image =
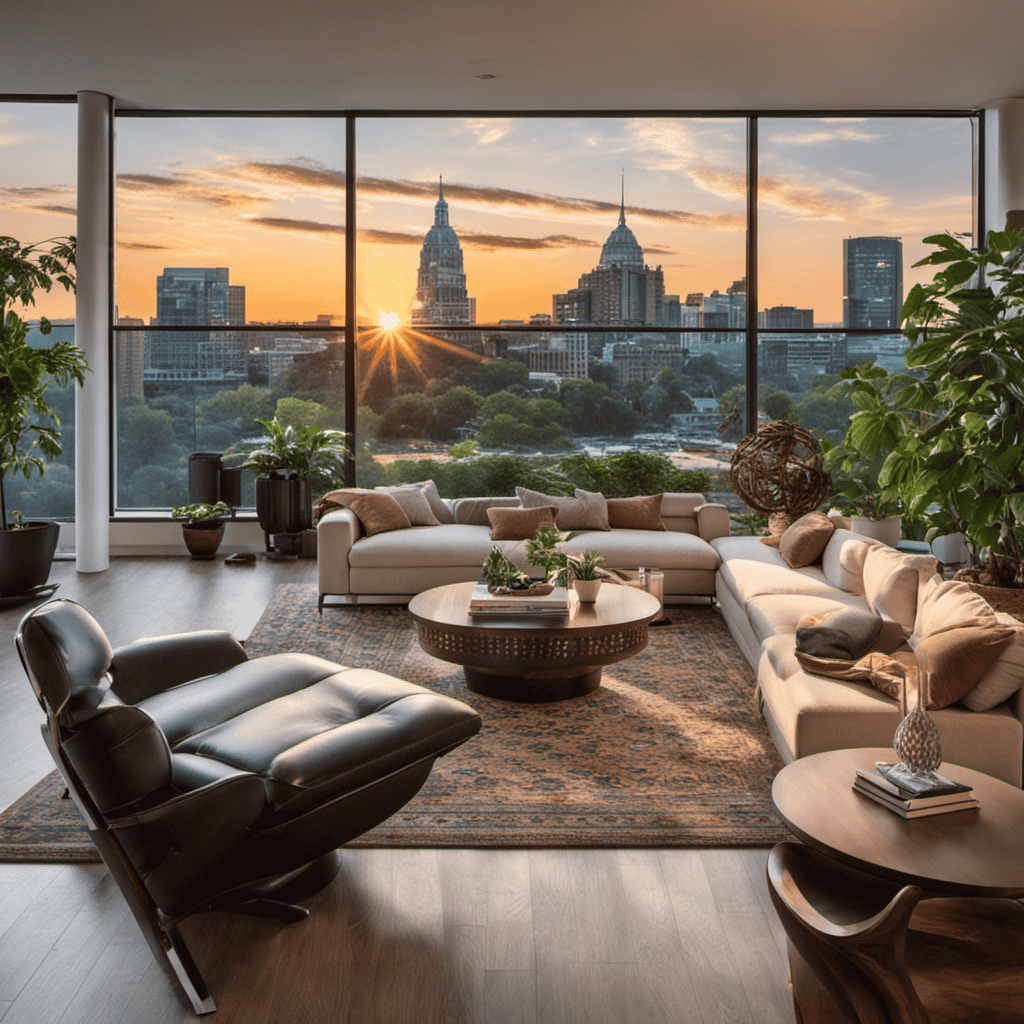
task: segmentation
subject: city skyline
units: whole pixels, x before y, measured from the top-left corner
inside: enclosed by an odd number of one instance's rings
[[[627,214],[651,266],[663,266],[667,294],[721,291],[744,274],[745,174],[742,119],[570,118],[360,119],[357,123],[358,182],[357,310],[375,319],[378,307],[409,316],[419,255],[442,172],[451,220],[465,251],[465,268],[481,322],[530,318],[592,267],[618,212],[618,182],[625,167]],[[151,118],[118,120],[118,305],[122,316],[155,316],[152,282],[164,266],[226,266],[249,287],[251,321],[306,321],[344,309],[344,155],[339,124],[328,119]],[[969,121],[935,119],[786,118],[761,121],[759,307],[813,308],[819,323],[842,322],[842,238],[884,234],[904,238],[905,288],[931,274],[909,269],[928,249],[919,240],[931,232],[969,228],[972,213]],[[28,240],[74,230],[74,109],[42,104],[28,119],[28,104],[5,104],[0,136],[5,158],[0,194],[10,232]],[[73,300],[53,294],[37,310],[45,315],[73,316]]]

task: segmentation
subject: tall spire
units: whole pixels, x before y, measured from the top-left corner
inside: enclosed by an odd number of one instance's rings
[[[439,198],[435,205],[435,226],[446,226],[449,224],[448,211],[448,205],[443,196],[443,176],[439,175]]]
[[[620,216],[618,221],[619,225],[625,225],[624,192],[624,168],[622,168],[621,195]]]

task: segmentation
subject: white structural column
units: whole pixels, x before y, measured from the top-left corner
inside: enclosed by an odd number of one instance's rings
[[[109,280],[112,248],[111,183],[111,141],[113,129],[113,99],[97,92],[78,92],[78,124],[76,344],[84,351],[92,372],[86,374],[85,385],[78,391],[75,409],[75,471],[76,563],[79,572],[98,572],[109,568],[109,525],[110,433],[109,422],[111,318]]]
[[[1009,98],[997,101],[994,105],[998,112],[998,201],[990,227],[1001,230],[1006,226],[1007,213],[1019,211],[1014,218],[1016,226],[1024,226],[1024,98]]]

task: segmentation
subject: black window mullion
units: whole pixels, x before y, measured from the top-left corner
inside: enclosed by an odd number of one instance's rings
[[[747,150],[747,220],[746,243],[746,302],[745,325],[746,356],[745,375],[746,386],[745,405],[746,433],[756,432],[758,427],[758,376],[757,372],[758,344],[757,316],[758,304],[758,287],[757,274],[758,258],[757,235],[758,197],[758,120],[756,116],[748,117]]]

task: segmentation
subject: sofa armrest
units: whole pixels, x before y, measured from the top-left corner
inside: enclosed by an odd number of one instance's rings
[[[716,538],[729,536],[731,532],[731,524],[728,510],[725,505],[718,503],[706,503],[696,508],[698,535],[704,540],[709,542]]]
[[[355,513],[348,508],[332,509],[321,518],[317,527],[317,552],[319,587],[320,594],[350,594],[349,571],[349,552],[359,536],[360,525]]]
[[[133,705],[156,694],[201,677],[223,672],[247,660],[248,656],[236,638],[228,632],[207,630],[139,640],[114,650],[109,668],[113,691],[125,703]]]

